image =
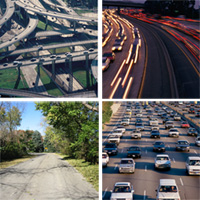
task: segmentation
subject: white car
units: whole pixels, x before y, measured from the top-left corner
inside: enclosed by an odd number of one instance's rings
[[[197,147],[198,146],[199,148],[200,144],[200,136],[199,136],[195,139],[195,143]]]
[[[141,139],[141,135],[142,137],[140,130],[136,130],[131,133],[131,138],[137,139]]]
[[[151,118],[149,121],[150,126],[154,126],[152,125],[156,126],[154,125],[158,126],[158,119],[154,118]]]
[[[119,173],[134,173],[135,171],[135,163],[133,159],[131,158],[122,158],[120,163],[119,166]]]
[[[169,129],[168,136],[171,137],[177,137],[178,138],[179,137],[179,133],[178,129],[174,128],[170,128],[172,129]]]
[[[108,140],[109,143],[116,143],[118,146],[120,142],[120,137],[117,135],[112,134],[110,135],[109,135],[107,140]]]
[[[128,118],[126,118],[121,121],[121,125],[128,126],[130,121]]]
[[[110,59],[106,57],[102,57],[102,70],[104,71],[109,67],[110,63]]]
[[[166,199],[180,200],[179,190],[176,183],[175,179],[160,179],[160,181],[157,191],[156,189],[157,194],[156,197],[157,195],[156,199],[159,200],[168,200]]]
[[[119,129],[114,129],[112,133],[112,135],[116,135],[121,138],[123,134],[123,131]]]
[[[200,156],[192,156],[188,157],[188,158],[186,162],[186,171],[188,175],[200,175]]]
[[[105,167],[108,165],[109,161],[109,157],[107,153],[103,152],[102,155],[102,166]]]
[[[177,115],[174,115],[174,120],[176,121],[180,121],[181,120],[181,116]]]
[[[110,200],[115,200],[119,199],[128,200],[133,200],[133,196],[134,192],[133,187],[130,182],[117,182],[117,184],[116,182],[113,190],[111,194]]]
[[[151,131],[155,130],[159,131],[159,126],[158,125],[154,125],[152,126],[151,127]]]
[[[121,132],[124,134],[126,130],[127,129],[123,126],[118,126],[115,130],[123,131]]]
[[[158,169],[169,169],[167,170],[171,169],[171,162],[169,156],[166,154],[158,154],[155,159],[155,168]]]

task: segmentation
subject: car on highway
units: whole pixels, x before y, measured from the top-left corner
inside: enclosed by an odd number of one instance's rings
[[[8,63],[4,63],[3,65],[4,67],[8,66]]]
[[[124,40],[119,37],[120,38],[115,39],[115,43],[119,43],[118,42],[122,45],[124,44]]]
[[[180,196],[178,187],[176,183],[175,179],[160,179],[160,182],[157,190],[155,191],[157,192],[156,197],[157,200],[180,200]]]
[[[195,109],[193,108],[189,108],[189,109],[188,113],[193,114],[195,113]]]
[[[197,130],[194,128],[189,128],[187,134],[189,136],[197,136],[198,134]]]
[[[143,123],[139,122],[138,121],[135,125],[136,130],[144,130],[144,126]]]
[[[160,131],[159,130],[159,126],[158,125],[155,125],[151,126],[151,131],[154,130]]]
[[[174,120],[176,121],[180,121],[181,120],[181,116],[177,114],[174,115]]]
[[[189,153],[190,149],[190,143],[186,140],[178,140],[178,142],[176,144],[176,150],[179,151],[188,151]]]
[[[186,162],[186,171],[188,175],[200,175],[200,156],[192,156],[188,157],[188,158]]]
[[[141,148],[138,146],[132,146],[127,149],[128,153],[127,152],[127,157],[135,158],[139,157],[137,158],[141,158]]]
[[[122,47],[121,42],[115,42],[112,48],[112,51],[122,51]]]
[[[123,135],[123,130],[121,129],[117,129],[119,128],[115,129],[112,131],[112,135],[116,135],[121,138]]]
[[[131,134],[131,138],[137,139],[141,139],[142,134],[141,134],[140,130],[133,130],[133,132]]]
[[[153,115],[153,111],[151,110],[147,110],[147,118],[151,118]]]
[[[160,132],[157,130],[152,130],[150,136],[150,138],[160,138]]]
[[[190,128],[190,126],[188,122],[186,121],[182,121],[181,124],[181,128]]]
[[[167,129],[174,128],[174,124],[173,121],[166,121],[165,124],[165,129]]]
[[[150,126],[157,125],[158,125],[158,119],[156,118],[150,118],[149,120],[149,124]]]
[[[129,182],[116,182],[113,191],[112,189],[110,200],[133,200],[133,196],[134,192],[132,184]]]
[[[197,112],[195,115],[195,117],[200,117],[200,112]]]
[[[102,69],[104,72],[107,68],[108,70],[108,68],[110,65],[110,59],[106,57],[102,57]]]
[[[121,126],[116,126],[118,127],[114,130],[117,130],[122,131],[123,135],[125,133],[126,129],[123,125],[119,125]]]
[[[170,170],[171,168],[171,162],[169,156],[166,154],[158,154],[157,156],[156,154],[155,163],[155,169],[165,169]]]
[[[117,155],[118,151],[117,145],[114,143],[106,143],[104,146],[104,152],[105,152],[109,155]]]
[[[29,61],[34,62],[38,59],[34,58],[30,58],[32,59]]]
[[[128,126],[130,121],[129,119],[125,118],[126,119],[122,119],[121,124],[121,125]]]
[[[179,132],[177,128],[170,128],[168,134],[169,137],[177,137],[178,139],[179,135]]]
[[[197,137],[196,137],[195,141],[195,145],[199,147],[200,147],[200,136],[199,136]]]
[[[109,157],[107,153],[103,152],[102,155],[102,165],[103,167],[107,167],[107,166],[109,162]]]
[[[113,52],[105,52],[104,54],[103,52],[103,57],[105,57],[109,58],[112,63],[115,59],[115,53]]]
[[[110,143],[116,143],[118,146],[120,142],[120,137],[117,135],[111,134],[110,136],[109,134],[107,141]]]
[[[165,143],[162,141],[156,141],[153,145],[153,151],[161,151],[165,152],[166,148],[165,147]]]
[[[135,161],[131,158],[122,158],[118,167],[119,171],[119,173],[134,173],[135,171]]]
[[[54,55],[51,55],[50,58],[52,59],[54,59],[58,56]]]

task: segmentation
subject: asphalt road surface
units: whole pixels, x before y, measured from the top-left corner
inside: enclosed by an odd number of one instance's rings
[[[181,199],[195,200],[200,199],[200,194],[199,189],[200,187],[199,176],[188,176],[186,173],[185,163],[188,156],[198,156],[200,152],[199,147],[195,146],[194,142],[196,137],[188,136],[187,135],[188,128],[180,128],[180,121],[174,121],[175,127],[179,130],[180,136],[177,138],[168,137],[168,130],[165,130],[164,125],[161,119],[154,110],[153,117],[158,118],[161,137],[160,139],[154,139],[150,138],[150,128],[147,116],[147,113],[145,109],[142,109],[143,116],[141,117],[145,128],[142,132],[142,139],[132,139],[130,134],[135,128],[135,119],[136,119],[133,108],[133,113],[130,121],[130,125],[126,127],[126,132],[121,139],[120,143],[118,147],[118,154],[114,156],[110,156],[110,160],[108,166],[103,169],[103,189],[102,196],[104,200],[110,200],[111,192],[116,182],[131,182],[133,186],[134,191],[134,199],[152,199],[150,200],[156,199],[156,193],[155,191],[158,187],[159,183],[159,179],[167,178],[168,179],[175,179],[177,184],[180,191],[180,195]],[[118,165],[120,162],[121,158],[127,158],[127,151],[128,147],[136,145],[141,147],[142,153],[141,158],[134,159],[136,163],[136,168],[134,174],[119,174],[118,169]],[[167,171],[154,170],[154,159],[159,152],[153,152],[153,142],[160,140],[165,142],[166,148],[166,152],[163,154],[168,154],[171,160],[171,170]],[[109,124],[106,125],[103,131],[103,142],[107,142],[106,141],[107,136],[111,133],[113,129],[119,125],[122,119],[126,109],[126,105],[124,102],[113,116]],[[180,152],[175,150],[175,142],[182,139],[187,139],[190,143],[190,152]]]
[[[85,181],[81,174],[80,174],[64,160],[54,154],[38,154],[40,155],[23,163],[1,170],[0,171],[0,199],[3,200],[58,200],[81,199],[85,200],[92,199],[98,199],[98,193],[89,183]]]

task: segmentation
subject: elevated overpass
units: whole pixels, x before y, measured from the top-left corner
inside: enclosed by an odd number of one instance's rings
[[[112,6],[113,7],[126,7],[141,8],[145,8],[145,7],[144,3],[138,3],[133,0],[103,0],[103,6],[107,6],[108,7]]]

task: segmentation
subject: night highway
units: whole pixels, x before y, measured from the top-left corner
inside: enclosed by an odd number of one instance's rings
[[[130,98],[198,98],[200,95],[200,90],[199,45],[199,20],[195,20],[175,18],[164,16],[157,19],[155,15],[147,16],[143,9],[125,8],[121,8],[118,14],[118,9],[104,9],[103,14],[103,54],[106,52],[115,52],[115,61],[111,60],[109,67],[103,71],[103,98],[123,98],[125,99]],[[122,49],[117,51],[112,49],[115,40],[121,38],[115,34],[120,30],[119,24],[124,27],[124,33],[121,35],[126,35],[127,37],[122,46]],[[137,28],[141,42],[138,49],[130,48],[138,38],[134,32]],[[135,57],[138,53],[138,58],[136,62],[130,63],[130,61],[123,63],[124,60],[133,59],[133,61]],[[131,50],[131,58],[128,57]]]
[[[33,94],[37,93],[51,97],[66,96],[81,92],[81,95],[88,92],[87,97],[93,92],[92,97],[97,94],[97,80],[91,67],[91,63],[97,55],[97,28],[98,24],[97,11],[97,5],[96,1],[87,3],[76,1],[75,2],[59,0],[52,1],[48,0],[32,0],[28,1],[20,0],[3,0],[0,4],[0,63],[1,67],[0,82],[0,89],[12,92],[7,96],[13,96],[16,89],[28,91],[28,95],[32,90]],[[76,61],[82,61],[81,67]],[[20,92],[16,92],[16,96],[19,96]],[[13,79],[9,78],[14,74]],[[1,95],[4,96],[3,92]]]
[[[118,155],[111,155],[108,150],[109,162],[106,167],[103,167],[102,194],[103,199],[108,200],[111,198],[112,193],[115,183],[120,182],[130,182],[133,186],[134,194],[132,199],[156,199],[156,189],[158,189],[160,179],[175,179],[181,199],[196,200],[200,198],[199,188],[200,184],[199,179],[200,165],[198,165],[198,175],[188,175],[186,171],[186,161],[188,157],[198,157],[199,159],[200,151],[199,146],[195,145],[196,136],[189,136],[188,133],[189,128],[181,128],[181,123],[186,120],[190,127],[196,129],[199,137],[200,124],[199,123],[199,117],[200,101],[198,104],[189,102],[116,102],[111,108],[116,108],[110,121],[104,125],[102,142],[104,148],[108,140],[108,135],[115,134],[113,130],[120,126],[121,122],[129,113],[130,115],[130,125],[124,126],[125,132],[121,138],[118,147]],[[127,149],[132,146],[137,146],[141,148],[141,158],[133,158],[135,162],[135,172],[130,174],[126,173],[119,173],[119,166],[121,158],[127,158]],[[154,160],[157,154],[169,156],[171,163],[171,169],[155,169],[154,164]],[[178,130],[179,133],[179,137],[169,137],[168,133],[170,129],[165,129],[165,123],[162,122],[167,118],[174,123],[174,128]],[[150,126],[149,122],[150,118],[154,119],[158,119],[158,127],[160,134],[160,138],[151,138],[151,130],[153,126]],[[143,122],[144,130],[140,130],[142,137],[139,139],[131,138],[131,133],[136,130],[136,123],[139,119]],[[186,140],[190,143],[189,145],[190,151],[176,151],[176,142],[179,140]],[[154,143],[157,141],[161,141],[165,143],[165,152],[159,151],[153,151]],[[118,193],[122,196],[116,199],[121,199],[125,198],[124,193]],[[175,122],[175,116],[180,116],[181,118]],[[103,147],[103,151],[106,152],[106,151]]]

